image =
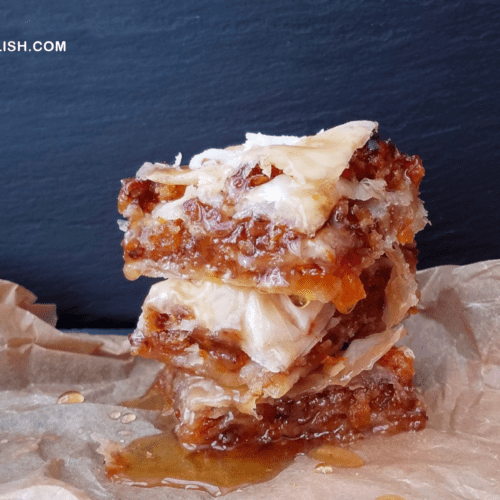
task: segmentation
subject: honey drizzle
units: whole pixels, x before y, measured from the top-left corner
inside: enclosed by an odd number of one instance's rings
[[[146,487],[168,486],[178,488],[203,490],[214,496],[224,494],[246,485],[268,481],[276,476],[292,462],[297,455],[304,453],[308,443],[301,441],[281,441],[276,443],[247,445],[224,451],[212,449],[197,451],[190,451],[182,447],[172,431],[174,421],[171,419],[163,433],[157,435],[144,437],[130,443],[126,448],[111,453],[111,458],[107,460],[106,471],[109,479],[122,484]]]
[[[144,487],[168,486],[177,488],[203,490],[214,496],[219,496],[246,485],[268,481],[276,476],[290,464],[296,456],[309,450],[311,445],[303,441],[285,441],[269,444],[256,443],[225,451],[210,449],[199,451],[190,451],[181,445],[173,432],[175,421],[171,415],[166,414],[171,405],[161,385],[161,378],[159,377],[142,397],[125,401],[120,404],[129,408],[153,410],[163,410],[156,422],[156,426],[164,431],[160,434],[143,437],[132,442],[125,448],[111,452],[110,458],[106,460],[106,472],[109,479],[119,483]]]

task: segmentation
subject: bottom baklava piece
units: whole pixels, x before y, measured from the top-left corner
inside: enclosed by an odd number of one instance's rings
[[[230,492],[242,486],[272,479],[290,464],[297,455],[308,453],[314,459],[327,462],[335,467],[360,467],[363,463],[362,457],[342,447],[354,440],[373,434],[394,434],[399,432],[424,429],[427,420],[425,409],[412,383],[413,371],[413,358],[406,348],[393,347],[374,364],[373,368],[357,375],[345,386],[331,385],[318,392],[291,393],[278,399],[257,403],[255,415],[244,414],[232,407],[211,407],[207,405],[209,395],[202,393],[202,378],[166,369],[160,374],[146,396],[139,400],[128,402],[131,407],[158,408],[159,401],[163,401],[164,409],[157,423],[165,432],[133,441],[125,449],[119,446],[106,450],[106,470],[109,478],[123,484],[145,487],[164,486],[203,490],[215,496]],[[218,393],[211,395],[220,402],[228,399],[223,388],[218,387]],[[320,472],[325,463],[319,463],[314,470]]]
[[[282,440],[305,440],[317,443],[324,442],[343,444],[376,433],[391,434],[424,428],[427,418],[424,405],[420,400],[413,384],[413,358],[406,348],[393,347],[377,361],[371,370],[364,371],[352,379],[346,386],[331,385],[318,392],[307,392],[295,394],[293,389],[286,395],[278,399],[268,399],[257,404],[254,415],[244,414],[232,405],[226,406],[231,397],[231,392],[203,378],[180,372],[175,374],[167,370],[160,375],[155,384],[156,388],[164,393],[166,399],[172,403],[177,423],[175,429],[178,438],[187,449],[215,448],[224,450],[255,442],[267,443]]]

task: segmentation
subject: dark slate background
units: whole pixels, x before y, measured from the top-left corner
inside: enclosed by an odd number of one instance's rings
[[[185,160],[204,149],[242,142],[247,131],[275,134],[305,135],[354,119],[378,120],[382,137],[391,138],[403,152],[421,155],[428,172],[421,189],[433,225],[419,235],[421,268],[445,264],[463,264],[500,257],[499,134],[500,71],[500,4],[497,0],[372,2],[315,0],[238,2],[189,0],[183,2],[75,1],[38,2],[22,0],[0,10],[0,49],[3,42],[66,41],[66,52],[0,52],[0,157],[2,188],[0,198],[0,278],[15,281],[37,293],[41,302],[56,302],[62,328],[132,328],[152,280],[144,278],[132,283],[123,278],[116,198],[122,177],[132,176],[144,161],[171,161],[181,151]]]

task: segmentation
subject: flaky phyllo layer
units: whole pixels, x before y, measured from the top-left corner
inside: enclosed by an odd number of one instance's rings
[[[118,208],[127,220],[121,222],[126,276],[133,280],[141,275],[170,278],[152,287],[132,339],[133,353],[163,361],[167,367],[160,384],[173,402],[179,422],[178,433],[184,443],[194,446],[228,446],[253,439],[267,440],[321,435],[321,417],[337,415],[323,430],[333,440],[347,440],[367,432],[416,429],[425,425],[425,413],[412,387],[413,364],[410,351],[392,348],[405,332],[399,324],[417,305],[415,234],[428,223],[418,190],[424,172],[420,159],[401,154],[391,142],[378,139],[374,122],[352,122],[309,137],[271,137],[248,133],[245,145],[219,150],[209,150],[193,158],[188,166],[145,163],[135,178],[123,181]],[[274,414],[283,415],[282,406],[316,408],[320,416],[311,424],[310,419],[291,409],[278,425]],[[330,430],[341,422],[345,432]],[[355,416],[343,421],[345,410]]]

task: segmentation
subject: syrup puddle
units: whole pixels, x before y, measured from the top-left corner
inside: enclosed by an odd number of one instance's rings
[[[246,485],[270,480],[284,470],[304,448],[304,442],[293,441],[263,445],[250,445],[227,451],[209,450],[191,452],[180,445],[170,429],[159,435],[144,437],[130,443],[125,449],[112,453],[106,468],[109,479],[131,485],[154,487],[165,485],[179,488],[204,490],[215,497]]]
[[[241,446],[235,449],[223,451],[211,449],[199,451],[190,451],[181,446],[173,432],[175,423],[174,418],[163,413],[157,420],[157,427],[163,430],[162,434],[140,438],[132,442],[125,448],[110,450],[106,462],[106,472],[109,479],[119,483],[143,487],[169,486],[177,488],[203,490],[214,496],[219,496],[248,485],[268,481],[275,477],[294,461],[296,456],[307,453],[314,459],[320,462],[316,467],[316,472],[333,472],[333,468],[346,467],[361,467],[364,461],[352,451],[331,445],[318,446],[310,442],[299,440],[283,441],[267,444],[254,444]],[[166,411],[170,405],[163,395],[160,386],[155,382],[143,397],[122,403],[125,407]],[[114,415],[110,418],[120,418]]]

